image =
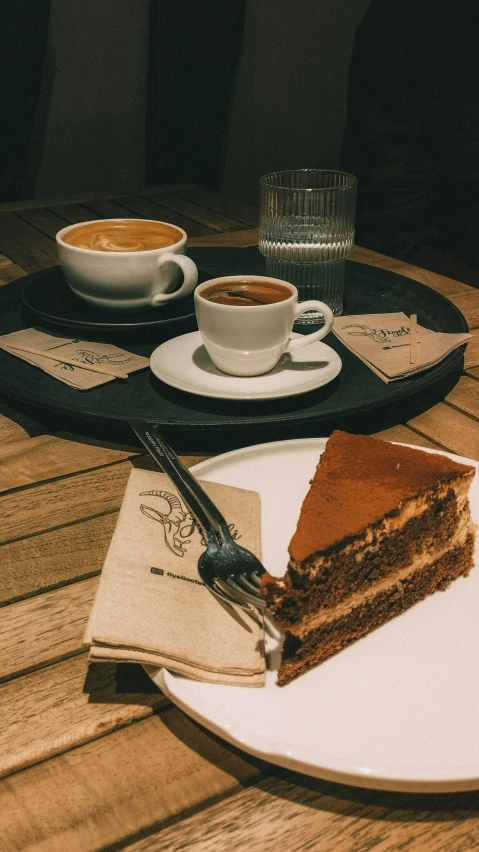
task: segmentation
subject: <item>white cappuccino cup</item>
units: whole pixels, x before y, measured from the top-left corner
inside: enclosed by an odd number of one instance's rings
[[[159,307],[171,301],[188,295],[194,290],[198,276],[197,268],[193,261],[185,255],[187,236],[184,230],[175,225],[154,220],[134,219],[108,219],[90,221],[68,226],[59,231],[56,236],[59,260],[66,280],[72,291],[81,299],[103,310],[136,310],[150,306]],[[183,283],[177,287],[182,275]]]
[[[213,363],[224,373],[237,376],[252,376],[264,374],[273,369],[283,354],[308,346],[326,336],[333,326],[334,318],[330,307],[316,299],[298,303],[298,292],[295,286],[283,280],[255,275],[233,275],[209,280],[200,284],[194,292],[196,318],[203,343]],[[311,310],[319,311],[324,316],[324,325],[312,333],[291,339],[294,321],[305,312]]]

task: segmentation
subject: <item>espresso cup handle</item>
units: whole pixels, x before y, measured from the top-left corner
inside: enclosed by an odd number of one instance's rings
[[[158,275],[160,280],[162,267],[166,264],[172,262],[178,265],[182,270],[184,279],[180,288],[170,293],[159,292],[154,294],[151,298],[150,303],[153,307],[177,298],[189,295],[195,288],[198,278],[198,271],[196,266],[192,259],[184,255],[178,254],[172,252],[168,252],[159,256],[158,263]]]
[[[316,331],[310,334],[302,335],[289,341],[286,351],[291,351],[309,345],[314,342],[318,341],[325,337],[333,327],[334,319],[333,313],[329,307],[321,301],[313,300],[309,300],[297,304],[294,310],[294,319],[296,319],[305,312],[311,310],[318,310],[324,317],[324,325]]]

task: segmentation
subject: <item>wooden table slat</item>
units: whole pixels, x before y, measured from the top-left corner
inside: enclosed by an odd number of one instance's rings
[[[55,241],[45,236],[14,213],[0,213],[0,251],[14,263],[18,265],[27,273],[32,273],[58,264],[57,250]]]
[[[241,203],[223,196],[216,192],[192,186],[175,188],[175,195],[194,202],[233,219],[238,222],[255,227],[258,225],[258,209],[248,204]]]
[[[66,195],[58,195],[43,197],[41,200],[37,198],[20,200],[16,200],[0,203],[0,213],[5,212],[16,212],[41,206],[45,208],[63,204],[80,203],[84,204],[88,201],[106,199],[115,199],[125,196],[125,191],[115,192],[96,191],[94,192],[84,192]],[[196,186],[190,183],[176,183],[174,184],[169,184],[142,186],[137,187],[134,194],[147,197],[150,195],[157,194],[186,191]]]
[[[28,415],[13,408],[11,404],[7,403],[0,398],[0,414],[2,425],[0,429],[0,446],[5,443],[10,443],[12,439],[16,440],[15,433],[17,433],[18,438],[23,438],[28,435],[32,437],[45,433],[45,427],[40,421],[34,420],[32,416]]]
[[[477,420],[443,402],[439,402],[421,414],[414,417],[409,421],[410,425],[421,434],[432,439],[449,451],[465,457],[479,460],[479,424]]]
[[[0,452],[2,446],[10,444],[28,437],[28,433],[26,431],[21,425],[16,423],[6,416],[0,413]]]
[[[48,763],[33,767],[10,778],[0,791],[0,821],[3,825],[1,852],[93,852],[148,833],[162,825],[233,794],[262,775],[261,765],[250,758],[226,747],[218,740],[202,730],[177,710],[171,709],[51,759]]]
[[[23,211],[16,212],[17,217],[36,228],[36,229],[52,239],[55,239],[57,232],[71,223],[67,217],[60,214],[51,209],[45,208],[39,208],[37,209],[30,209]]]
[[[75,581],[82,580],[99,574],[102,568],[118,517],[118,512],[114,511],[110,513],[91,518],[45,532],[41,532],[0,546],[0,606],[17,602]],[[5,614],[0,611],[0,618],[5,620]]]
[[[116,666],[104,663],[88,667],[86,652],[0,684],[0,777],[4,777],[23,768],[47,759],[149,715],[157,708],[168,702],[158,690],[147,693],[144,687],[140,693],[118,692]],[[15,708],[13,719],[9,708]]]
[[[469,326],[469,331],[479,327],[479,289],[477,290],[472,287],[469,293],[462,293],[449,297],[451,302],[462,312]]]
[[[206,235],[211,233],[211,228],[200,221],[188,217],[148,198],[134,197],[129,198],[117,199],[125,208],[127,212],[131,210],[140,217],[145,218],[168,222],[174,225],[177,225],[185,230],[188,235],[192,237]]]
[[[130,453],[84,443],[68,441],[54,436],[43,435],[38,437],[28,438],[0,446],[0,494],[7,490],[69,474],[122,461],[136,454],[134,450]]]
[[[7,493],[0,497],[0,544],[39,533],[60,528],[66,525],[119,510],[131,468],[128,461],[68,477],[60,480]]]
[[[416,797],[412,795],[381,793],[373,791],[354,791],[350,788],[286,773],[278,773],[210,808],[183,821],[124,847],[126,852],[213,852],[223,847],[230,852],[241,852],[246,848],[252,852],[299,852],[306,849],[312,852],[407,852],[463,852],[479,847],[479,816],[475,793]]]
[[[188,240],[188,244],[192,246],[230,246],[232,243],[231,233],[220,233],[203,237],[196,237]],[[258,228],[252,228],[235,232],[234,237],[234,246],[241,247],[256,246],[258,243]]]
[[[399,424],[375,433],[374,437],[384,440],[394,442],[410,444],[414,446],[423,447],[434,449],[439,449],[437,443],[420,434],[408,426]]]
[[[101,218],[142,218],[141,214],[134,211],[130,208],[126,207],[117,200],[105,199],[101,199],[97,200],[92,200],[85,205],[90,212],[90,219]]]
[[[465,369],[469,369],[472,367],[479,366],[479,328],[474,329],[469,329],[472,337],[468,343],[466,348],[464,360],[465,365]]]
[[[87,622],[98,585],[98,576],[90,579],[68,585],[62,588],[29,598],[5,608],[2,614],[2,630],[0,634],[0,683],[45,665],[54,663],[83,651],[83,637]]]
[[[65,220],[65,224],[62,227],[69,224],[75,224],[91,220],[95,216],[92,216],[90,210],[85,205],[76,203],[74,204],[64,204],[52,206],[50,209],[52,213]]]
[[[196,199],[193,201],[181,196],[174,194],[164,194],[152,197],[161,201],[162,206],[185,216],[195,221],[199,221],[213,231],[226,232],[237,231],[243,224],[240,219],[234,219],[208,205],[204,206]],[[257,221],[255,221],[253,226],[257,226]]]
[[[27,274],[21,267],[11,261],[9,258],[2,254],[0,254],[0,286],[11,282],[23,277]]]
[[[462,376],[452,390],[445,396],[445,401],[457,408],[458,410],[470,415],[477,420],[477,428],[479,432],[479,384],[475,379],[468,376]]]

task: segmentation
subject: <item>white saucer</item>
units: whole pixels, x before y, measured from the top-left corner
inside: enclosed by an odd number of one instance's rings
[[[150,366],[155,376],[166,384],[181,390],[198,395],[223,399],[262,400],[292,396],[316,389],[332,381],[340,372],[342,365],[339,355],[327,345],[320,341],[282,356],[275,368],[265,375],[250,377],[238,377],[225,374],[213,364],[204,346],[199,332],[193,332],[169,340],[159,346],[151,355]],[[293,332],[293,337],[299,336]]]

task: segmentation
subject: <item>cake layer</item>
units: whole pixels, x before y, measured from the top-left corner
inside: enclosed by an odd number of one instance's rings
[[[351,596],[363,594],[379,583],[389,581],[413,564],[418,555],[424,551],[439,552],[452,545],[457,526],[471,521],[467,499],[470,477],[466,476],[451,486],[446,485],[433,494],[429,492],[416,499],[407,501],[394,517],[388,517],[353,540],[325,554],[316,555],[302,567],[291,559],[284,579],[268,578],[264,580],[264,592],[270,609],[280,627],[292,629],[310,614],[318,614],[347,602]]]
[[[287,631],[282,652],[282,657],[277,680],[278,685],[283,686],[299,675],[317,665],[371,631],[436,591],[445,589],[453,580],[468,573],[471,567],[475,544],[475,536],[470,532],[464,545],[447,550],[442,556],[431,563],[423,566],[402,580],[385,589],[381,589],[335,620],[328,622],[309,632],[300,639]]]
[[[470,537],[474,535],[475,529],[468,512],[464,512],[455,534],[447,544],[443,543],[435,548],[430,542],[423,549],[418,551],[412,561],[404,567],[395,569],[386,577],[381,578],[375,583],[371,583],[366,590],[352,593],[345,600],[333,607],[322,607],[304,616],[298,624],[289,626],[288,631],[299,637],[303,636],[322,625],[337,619],[382,591],[386,591],[395,585],[404,583],[410,576],[426,568],[433,562],[441,560],[450,549],[462,549]]]

